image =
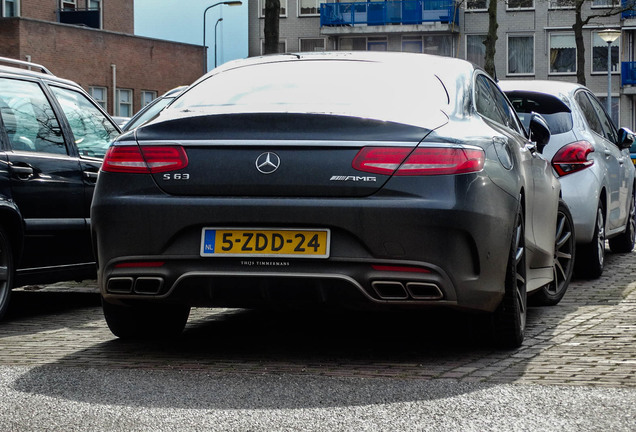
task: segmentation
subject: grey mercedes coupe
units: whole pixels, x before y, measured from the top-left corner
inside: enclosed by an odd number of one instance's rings
[[[110,147],[97,182],[91,218],[105,318],[113,334],[123,338],[160,337],[182,332],[192,306],[246,307],[331,305],[396,309],[450,308],[489,314],[498,341],[504,346],[518,346],[523,342],[528,296],[535,293],[548,305],[565,290],[571,273],[572,231],[571,215],[560,199],[560,184],[540,152],[550,134],[541,116],[533,117],[528,134],[505,96],[486,72],[463,60],[418,54],[358,52],[278,54],[230,62],[203,76],[152,121],[118,138]]]

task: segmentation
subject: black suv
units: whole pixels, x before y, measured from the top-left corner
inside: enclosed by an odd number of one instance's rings
[[[0,57],[0,320],[6,311],[13,286],[95,278],[96,267],[90,239],[90,208],[94,187],[104,154],[111,140],[121,132],[112,120],[79,85],[71,81],[57,78],[41,65]]]

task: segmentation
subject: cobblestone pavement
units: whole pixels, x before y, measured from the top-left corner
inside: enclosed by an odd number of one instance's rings
[[[393,377],[425,380],[447,378],[465,382],[543,384],[616,387],[636,387],[636,253],[616,255],[607,252],[605,274],[598,280],[574,280],[562,302],[555,307],[529,308],[526,342],[520,349],[509,351],[493,349],[462,315],[450,314],[408,314],[259,312],[223,309],[194,309],[183,336],[176,340],[142,343],[122,342],[110,333],[103,319],[95,283],[58,284],[44,287],[25,287],[15,291],[13,308],[0,327],[0,366],[88,366],[114,368],[143,368],[157,370],[175,370],[272,375],[285,373],[345,377]]]

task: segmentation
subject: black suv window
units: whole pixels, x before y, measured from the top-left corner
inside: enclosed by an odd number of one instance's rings
[[[62,134],[60,124],[51,106],[42,89],[37,83],[0,77],[0,111],[3,123],[8,136],[10,147],[16,151],[61,154],[68,154]]]
[[[103,158],[110,143],[119,133],[115,127],[108,119],[85,95],[80,92],[54,86],[50,86],[62,108],[66,116],[74,136],[75,143],[80,155]]]

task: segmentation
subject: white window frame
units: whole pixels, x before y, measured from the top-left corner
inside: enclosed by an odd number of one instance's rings
[[[535,0],[532,0],[532,6],[528,7],[510,7],[508,2],[506,2],[506,10],[509,11],[517,11],[534,10],[535,8]]]
[[[575,5],[574,4],[574,0],[566,0],[569,4],[564,5],[560,5],[558,4],[559,0],[550,0],[549,7],[550,10],[563,10],[574,9]]]
[[[288,11],[288,0],[280,0],[280,8],[281,12],[279,16],[281,18],[285,18],[289,15],[287,15]],[[258,0],[258,8],[259,18],[264,18],[265,16],[265,1],[267,0]]]
[[[302,47],[302,41],[305,40],[311,40],[316,41],[321,40],[323,44],[322,50],[313,50],[316,51],[326,51],[327,49],[327,42],[326,38],[299,38],[299,50],[301,51],[305,51]]]
[[[116,104],[116,111],[115,115],[118,116],[128,117],[132,117],[133,113],[133,90],[129,89],[117,88],[116,93],[117,97]],[[122,105],[129,106],[129,114],[125,115],[121,113],[121,109]],[[121,94],[125,93],[129,95],[128,102],[122,102]]]
[[[89,86],[89,93],[93,100],[105,110],[107,110],[108,96],[108,90],[106,87],[100,86]],[[94,94],[94,90],[95,90],[98,89],[103,92],[103,99],[101,98],[97,98]]]
[[[319,0],[312,0],[315,2],[315,6],[317,11],[316,13],[302,13],[301,10],[301,6],[302,0],[298,0],[297,3],[297,16],[300,17],[313,17],[320,16],[320,7],[321,1]]]
[[[73,9],[68,9],[69,10],[76,10],[77,8],[77,0],[60,0],[59,5],[59,9],[61,10],[67,10],[65,8],[65,4],[73,5],[72,8]]]
[[[507,75],[512,76],[535,76],[536,58],[536,38],[534,34],[525,33],[513,34],[507,34],[506,47],[506,67]],[[514,73],[510,72],[509,53],[509,44],[511,38],[532,38],[532,56],[533,54],[532,63],[532,72],[518,72]]]
[[[597,71],[594,70],[594,35],[598,33],[598,31],[592,31],[590,34],[590,59],[590,71],[592,75],[607,75],[607,70]],[[613,75],[617,75],[621,73],[621,43],[622,36],[617,39],[612,43],[611,48],[618,47],[618,58],[616,70],[614,70],[610,73]],[[606,49],[607,47],[607,43],[604,43]]]
[[[570,32],[551,32],[548,37],[548,75],[553,76],[561,76],[576,75],[577,71],[577,64],[576,60],[577,52],[575,46],[575,53],[574,70],[567,72],[553,72],[550,70],[551,66],[550,62],[551,50],[552,49],[551,40],[553,36],[564,36],[566,35],[574,37],[574,33]]]
[[[141,108],[142,108],[150,103],[155,99],[157,98],[157,93],[156,91],[142,90],[140,95],[140,99],[141,105],[140,103]],[[150,95],[150,100],[146,100],[146,95]]]
[[[11,0],[13,1],[7,0],[2,0],[2,17],[19,17],[20,15],[20,0]],[[15,15],[11,15],[11,16],[7,15],[7,3],[12,3],[15,7]]]
[[[98,7],[100,18],[99,28],[103,30],[103,0],[87,0],[86,5],[88,10],[94,10],[94,8],[90,8],[90,2],[92,1],[98,3]]]
[[[470,12],[480,12],[487,11],[488,9],[489,4],[489,0],[486,0],[485,6],[484,8],[476,7],[471,7],[471,6],[468,0],[466,1],[465,10],[465,11]]]

